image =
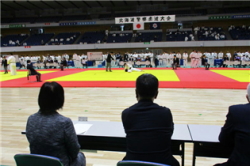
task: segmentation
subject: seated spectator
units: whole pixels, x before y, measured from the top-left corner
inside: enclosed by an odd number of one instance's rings
[[[137,78],[136,83],[136,97],[138,102],[132,106],[126,109],[122,113],[122,120],[126,135],[127,149],[126,155],[123,160],[138,160],[145,161],[154,162],[171,165],[172,166],[179,166],[179,162],[172,156],[171,147],[171,137],[173,133],[174,127],[172,115],[170,109],[165,107],[160,106],[152,101],[157,98],[158,92],[158,88],[159,84],[158,79],[154,76],[150,74],[142,74]]]
[[[27,69],[29,70],[29,74],[32,75],[36,75],[37,82],[41,82],[41,74],[34,69],[32,64],[30,60],[27,60]]]
[[[72,121],[68,118],[61,115],[56,111],[63,108],[64,100],[64,91],[63,87],[59,84],[55,82],[47,82],[42,85],[39,93],[38,100],[38,104],[40,108],[38,112],[30,116],[28,119],[26,127],[26,136],[29,142],[30,146],[30,154],[36,154],[47,155],[59,158],[64,166],[85,166],[86,164],[85,157],[83,153],[79,152],[80,148],[75,130]]]
[[[219,137],[220,142],[226,146],[233,147],[233,151],[231,155],[226,163],[218,164],[214,165],[217,166],[249,166],[250,164],[250,110],[250,84],[248,84],[247,91],[246,100],[247,98],[248,103],[246,104],[233,105],[229,107],[229,111],[228,112],[226,121],[224,125],[221,130]]]

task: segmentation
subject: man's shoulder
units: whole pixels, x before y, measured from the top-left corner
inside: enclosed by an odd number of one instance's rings
[[[229,106],[229,111],[232,113],[236,112],[239,113],[239,110],[245,111],[243,110],[250,111],[250,103],[246,103],[248,104],[241,104],[233,105]]]

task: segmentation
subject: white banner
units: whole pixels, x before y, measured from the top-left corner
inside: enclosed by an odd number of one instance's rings
[[[102,57],[103,53],[101,52],[87,52],[88,60],[102,60],[103,59],[103,55]]]
[[[154,15],[152,16],[140,16],[124,17],[116,17],[115,20],[115,24],[119,24],[136,23],[141,23],[158,22],[174,22],[175,20],[175,15]]]

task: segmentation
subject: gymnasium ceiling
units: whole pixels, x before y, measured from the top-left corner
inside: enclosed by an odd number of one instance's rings
[[[165,9],[171,8],[175,8],[196,7],[205,7],[216,6],[220,7],[229,6],[235,6],[239,5],[241,6],[245,5],[250,6],[248,1],[165,1],[156,1],[152,0],[144,1],[122,0],[112,0],[106,1],[98,0],[100,1],[93,0],[83,1],[77,0],[79,1],[73,0],[60,0],[62,1],[56,0],[1,0],[1,11],[8,12],[27,10],[33,11],[36,10],[48,10],[65,9],[65,10],[74,8],[77,9],[83,9],[104,8],[111,9],[115,11],[120,10],[122,7],[124,10],[129,9],[137,8],[141,6],[148,6],[153,5],[151,6],[159,5],[163,5],[167,8]]]

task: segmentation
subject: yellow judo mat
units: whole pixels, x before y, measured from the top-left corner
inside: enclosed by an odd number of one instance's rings
[[[178,77],[174,71],[172,70],[147,70],[139,72],[138,71],[134,71],[130,73],[126,72],[125,72],[122,70],[115,70],[112,72],[107,72],[103,70],[89,70],[87,71],[81,72],[73,74],[55,78],[46,81],[49,81],[95,81],[135,81],[139,75],[143,74],[144,73],[149,73],[155,75],[159,80],[160,81],[180,81]]]
[[[240,82],[250,82],[250,69],[248,70],[211,70],[211,71],[216,73],[230,78]]]
[[[20,78],[27,77],[27,71],[17,71],[17,75],[10,75],[10,71],[8,74],[4,74],[4,72],[0,72],[0,81],[4,81],[17,79]],[[39,73],[43,74],[55,72],[56,71],[39,71]]]

